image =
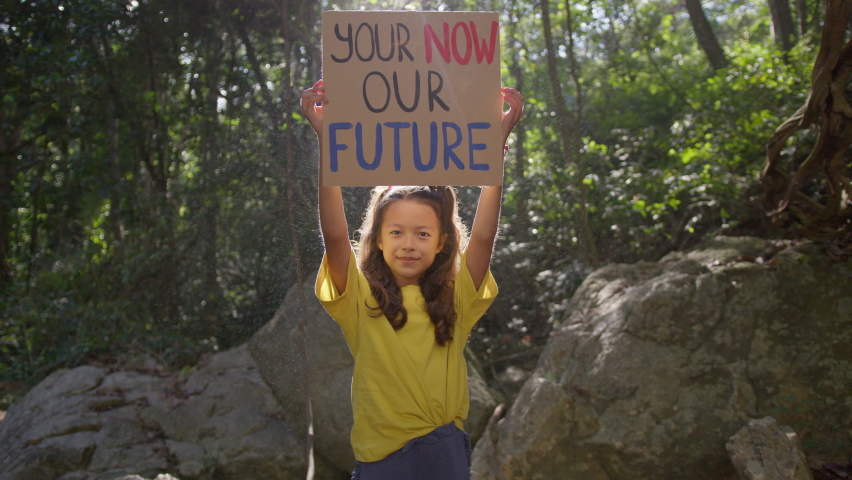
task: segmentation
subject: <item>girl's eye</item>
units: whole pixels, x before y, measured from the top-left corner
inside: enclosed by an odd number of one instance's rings
[[[420,232],[419,235],[423,237],[428,237],[429,235],[429,233],[427,232]]]
[[[398,235],[400,232],[398,230],[394,230],[389,232],[392,235]]]

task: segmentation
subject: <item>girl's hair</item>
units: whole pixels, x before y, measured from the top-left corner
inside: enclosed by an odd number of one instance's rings
[[[459,269],[461,252],[467,245],[467,231],[459,217],[455,188],[440,186],[395,186],[395,187],[375,187],[360,230],[360,239],[357,246],[358,264],[367,279],[372,293],[378,304],[376,308],[370,308],[370,316],[377,317],[384,314],[396,331],[407,323],[407,312],[403,305],[401,291],[377,244],[385,211],[390,204],[402,200],[411,200],[421,202],[432,207],[437,215],[440,223],[440,235],[447,235],[442,249],[419,281],[421,292],[426,302],[426,310],[435,326],[436,343],[443,346],[452,341],[452,333],[456,320],[452,284]]]

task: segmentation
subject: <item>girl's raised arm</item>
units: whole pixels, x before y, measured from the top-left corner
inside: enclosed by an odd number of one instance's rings
[[[502,186],[487,186],[482,188],[467,250],[466,262],[476,288],[478,290],[488,270],[498,229],[502,195]],[[523,109],[523,98],[517,90],[510,88],[501,88],[502,97],[510,106],[509,111],[503,113],[502,126],[503,142],[504,146],[509,135],[514,127],[520,119]]]
[[[349,265],[351,246],[348,233],[348,227],[344,212],[344,206],[340,187],[336,186],[331,187],[323,186],[322,177],[322,169],[320,169],[319,188],[319,206],[320,226],[332,281],[340,294],[344,293],[347,287],[347,273]],[[322,138],[323,125],[322,108],[328,101],[324,94],[323,80],[319,80],[313,87],[304,90],[301,99],[301,113],[309,122],[316,132],[321,150],[323,145]]]

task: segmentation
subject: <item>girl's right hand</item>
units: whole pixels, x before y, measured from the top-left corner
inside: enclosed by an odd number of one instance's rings
[[[317,136],[321,138],[323,125],[323,118],[322,113],[323,107],[328,101],[324,94],[323,80],[319,80],[310,88],[304,90],[301,97],[301,115],[308,120],[315,131]]]

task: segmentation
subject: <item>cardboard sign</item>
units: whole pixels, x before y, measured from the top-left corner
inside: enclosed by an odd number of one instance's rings
[[[326,96],[329,100],[323,111],[322,173],[324,185],[359,186],[388,185],[501,185],[503,172],[501,123],[503,104],[500,90],[500,36],[497,12],[431,12],[325,11],[323,15],[323,76]]]

